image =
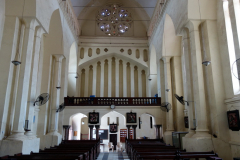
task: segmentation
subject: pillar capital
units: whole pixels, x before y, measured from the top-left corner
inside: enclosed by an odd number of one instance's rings
[[[64,130],[65,129],[68,129],[72,126],[70,125],[63,125]]]
[[[27,18],[23,18],[23,20],[25,23],[26,28],[30,28],[34,29],[37,25],[39,25],[35,18],[29,17]]]
[[[154,125],[155,128],[159,128],[163,125]]]
[[[61,62],[63,60],[64,56],[65,55],[59,54],[53,54],[53,57],[56,58],[57,62]]]
[[[199,31],[199,25],[203,22],[199,20],[189,20],[189,21],[186,26],[189,30],[189,32],[195,31]]]
[[[137,125],[132,125],[132,128],[135,128],[133,129],[137,128]]]
[[[165,56],[163,58],[162,56],[162,60],[165,62],[163,63],[170,63],[170,58],[171,60],[172,56]]]
[[[126,126],[128,129],[131,128],[131,125],[126,125]]]
[[[89,125],[88,127],[91,129],[93,129],[94,125]]]
[[[100,125],[95,125],[95,128],[98,129],[100,128]]]

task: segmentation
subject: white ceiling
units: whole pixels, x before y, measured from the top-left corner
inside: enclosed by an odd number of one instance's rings
[[[122,3],[124,7],[141,7],[139,8],[134,8],[135,10],[139,10],[144,9],[146,13],[147,14],[149,19],[151,19],[153,12],[158,0],[112,0],[110,1],[118,2]],[[110,0],[71,0],[72,5],[76,14],[78,18],[81,12],[84,8],[85,7],[78,7],[81,6],[103,6]],[[147,7],[145,8],[140,8],[142,7]],[[150,7],[152,8],[149,8]]]

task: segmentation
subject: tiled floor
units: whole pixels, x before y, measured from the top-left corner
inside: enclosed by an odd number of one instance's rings
[[[101,152],[98,157],[97,160],[129,160],[129,158],[126,153],[127,152]]]

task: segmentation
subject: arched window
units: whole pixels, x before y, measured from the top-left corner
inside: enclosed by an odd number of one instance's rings
[[[80,58],[83,59],[84,57],[84,48],[81,48],[80,53]]]
[[[140,57],[140,52],[138,48],[136,51],[136,58],[139,59]]]
[[[88,56],[91,57],[92,55],[92,49],[90,47],[88,50]]]
[[[144,48],[143,55],[143,59],[146,63],[148,60],[148,51],[145,49]]]

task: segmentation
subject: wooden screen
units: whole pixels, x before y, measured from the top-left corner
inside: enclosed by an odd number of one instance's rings
[[[127,134],[128,134],[127,129],[120,129],[120,142],[125,143],[125,138],[126,140]],[[133,129],[130,129],[130,139],[133,139]]]
[[[127,129],[120,129],[120,142],[125,143],[125,140],[127,136]]]
[[[130,139],[133,139],[133,129],[130,129]]]

